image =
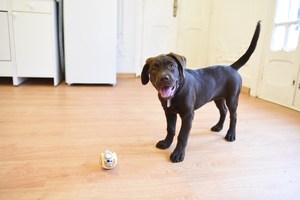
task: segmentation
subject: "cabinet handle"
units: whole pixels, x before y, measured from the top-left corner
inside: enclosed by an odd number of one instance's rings
[[[294,86],[296,82],[294,79],[292,85]]]
[[[300,82],[298,85],[298,89],[300,90]]]

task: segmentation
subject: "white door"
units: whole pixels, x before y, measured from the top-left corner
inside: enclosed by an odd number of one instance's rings
[[[300,110],[300,71],[299,69],[298,81],[296,86],[296,90],[295,95],[294,102],[293,104],[296,109]]]
[[[142,42],[142,63],[149,57],[161,54],[166,54],[170,52],[176,52],[186,57],[188,65],[193,68],[197,68],[206,64],[207,50],[206,46],[208,41],[208,25],[209,9],[210,5],[209,0],[144,0],[144,7],[143,33]]]
[[[178,18],[173,16],[174,0],[144,0],[144,10],[143,33],[143,39],[142,56],[142,60],[146,60],[149,57],[156,56],[160,54],[167,53],[171,51],[176,51],[176,43],[178,27]]]
[[[287,52],[281,51],[275,52],[268,50],[269,52],[267,53],[266,60],[264,63],[264,67],[261,85],[259,95],[259,97],[284,105],[288,106],[292,106],[294,101],[294,96],[299,70],[299,57],[300,53],[299,48],[292,52]]]
[[[296,6],[289,2],[291,1],[277,0],[277,9],[275,13],[275,22],[269,32],[269,40],[266,45],[265,61],[263,63],[264,68],[258,96],[264,99],[287,106],[294,107],[297,103],[295,98],[299,83],[298,76],[300,69],[300,50],[299,46],[300,18],[298,11],[300,8],[300,0],[296,1]],[[285,15],[282,13],[285,9],[286,8],[287,12],[291,12],[295,10],[296,14],[290,13]],[[290,4],[288,6],[284,3]]]
[[[179,17],[179,28],[177,40],[177,53],[184,55],[187,59],[187,67],[195,69],[207,66],[208,56],[209,31],[211,10],[211,0],[181,0],[180,4],[178,8],[180,16]]]

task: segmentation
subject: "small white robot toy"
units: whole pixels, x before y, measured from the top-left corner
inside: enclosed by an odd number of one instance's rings
[[[115,152],[108,150],[104,151],[106,152],[101,153],[100,159],[100,163],[102,167],[102,168],[106,169],[110,169],[114,168],[117,164],[117,156]]]

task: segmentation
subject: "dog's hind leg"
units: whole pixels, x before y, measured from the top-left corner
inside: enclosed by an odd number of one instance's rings
[[[219,120],[216,125],[211,128],[211,131],[218,132],[222,130],[223,129],[223,125],[226,117],[227,111],[227,109],[225,103],[225,99],[219,99],[214,101],[216,105],[219,110],[220,116]]]
[[[230,114],[230,124],[229,128],[225,137],[226,140],[231,142],[235,140],[236,138],[236,129],[237,115],[236,110],[237,112],[238,100],[238,95],[234,97],[230,97],[229,99],[226,99],[226,104],[229,110]]]

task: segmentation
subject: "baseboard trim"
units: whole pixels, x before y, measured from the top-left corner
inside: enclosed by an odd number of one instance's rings
[[[252,90],[248,87],[242,86],[241,93],[245,94],[249,94],[250,96],[250,90]]]
[[[136,78],[136,74],[134,73],[117,73],[117,78],[121,78],[119,79],[126,78]]]

